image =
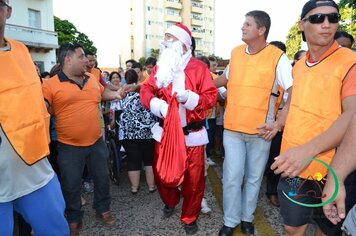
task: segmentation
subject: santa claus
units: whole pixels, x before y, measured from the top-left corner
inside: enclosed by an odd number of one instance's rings
[[[143,106],[151,110],[152,113],[161,118],[161,122],[157,123],[152,129],[153,136],[156,141],[153,167],[155,174],[155,179],[161,198],[165,205],[163,212],[165,217],[169,217],[173,214],[175,206],[178,204],[181,196],[184,198],[182,207],[181,220],[184,224],[184,228],[187,234],[193,235],[199,230],[196,222],[201,209],[201,202],[203,195],[205,186],[204,173],[204,145],[208,143],[208,139],[207,132],[204,126],[205,118],[205,111],[216,104],[217,94],[217,90],[212,82],[210,73],[208,67],[202,62],[192,57],[191,47],[192,43],[191,34],[190,30],[183,24],[179,23],[169,27],[165,33],[164,40],[161,44],[161,50],[157,65],[153,70],[146,83],[142,85],[140,92],[141,101]],[[181,185],[173,187],[166,184],[157,176],[157,170],[156,165],[158,156],[164,157],[165,153],[160,153],[160,142],[167,133],[163,132],[162,125],[165,121],[171,98],[176,93],[176,99],[179,103],[178,110],[182,128],[184,132],[185,148],[187,156],[186,167]]]

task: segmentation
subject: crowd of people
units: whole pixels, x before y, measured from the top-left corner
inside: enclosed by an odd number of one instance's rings
[[[215,162],[211,159],[223,157],[223,223],[218,236],[231,236],[238,225],[245,235],[255,235],[254,217],[263,178],[267,180],[267,195],[272,205],[279,207],[284,226],[284,234],[288,236],[304,235],[312,219],[317,224],[316,235],[356,235],[356,149],[356,55],[351,49],[355,39],[346,32],[337,30],[340,17],[338,5],[332,0],[310,0],[303,6],[298,26],[308,49],[296,51],[292,64],[287,57],[285,43],[278,41],[267,41],[272,19],[265,11],[255,10],[246,13],[242,28],[242,44],[232,49],[229,64],[221,75],[216,74],[217,60],[214,56],[195,56],[195,41],[188,26],[180,23],[171,26],[165,31],[158,58],[149,57],[143,65],[132,59],[126,61],[126,71],[121,68],[110,73],[97,68],[96,54],[86,51],[78,42],[63,43],[58,50],[58,63],[47,73],[37,70],[26,47],[21,43],[4,36],[5,24],[13,10],[9,0],[0,0],[0,108],[0,132],[0,235],[13,235],[14,213],[19,215],[18,223],[27,235],[78,235],[83,226],[82,191],[83,186],[94,195],[93,202],[97,220],[108,226],[116,223],[110,208],[111,200],[107,148],[105,143],[107,130],[114,130],[119,163],[122,147],[126,154],[127,172],[133,196],[140,191],[140,177],[143,169],[149,193],[158,192],[162,202],[162,214],[165,219],[171,217],[183,197],[180,219],[187,236],[198,233],[198,216],[211,211],[204,196],[207,168]]]

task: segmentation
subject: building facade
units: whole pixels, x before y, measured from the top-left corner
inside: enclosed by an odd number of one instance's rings
[[[166,29],[177,22],[181,22],[186,25],[192,32],[192,34],[196,41],[196,55],[209,55],[214,52],[215,38],[215,27],[214,23],[215,11],[215,0],[130,0],[130,18],[128,23],[130,26],[130,32],[121,48],[120,54],[122,60],[134,59],[137,60],[142,57],[148,57],[152,55],[152,50],[158,50],[160,42],[163,40],[163,36]]]
[[[8,19],[5,28],[5,36],[19,41],[23,43],[28,47],[34,61],[41,68],[41,72],[50,70],[56,62],[56,58],[55,49],[58,48],[58,39],[57,34],[54,30],[54,21],[52,0],[11,0],[10,2],[13,7],[12,15],[10,19]]]

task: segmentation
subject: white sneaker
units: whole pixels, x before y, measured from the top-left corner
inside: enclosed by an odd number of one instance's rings
[[[84,182],[83,184],[83,188],[86,193],[92,193],[94,191],[94,187],[92,183],[88,182]]]
[[[213,166],[217,164],[211,159],[212,158],[207,157],[207,164],[208,162],[209,166]]]
[[[205,198],[203,198],[201,204],[201,213],[206,214],[210,213],[211,212],[211,208],[209,208],[208,204]]]

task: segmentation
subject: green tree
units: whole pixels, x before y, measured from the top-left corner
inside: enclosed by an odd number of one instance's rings
[[[293,59],[294,55],[301,47],[301,39],[302,41],[301,33],[300,31],[297,23],[295,23],[291,28],[287,36],[286,45],[287,51],[287,55],[289,59]]]
[[[354,8],[347,6],[343,7],[340,7],[340,11],[341,19],[339,26],[339,30],[343,30],[349,33],[354,36],[356,32],[356,11]]]
[[[356,7],[356,1],[354,0],[340,0],[338,6],[339,4],[340,9],[341,8],[347,7],[345,6],[351,7],[355,9]]]
[[[67,20],[62,20],[54,15],[54,19],[55,31],[57,32],[58,36],[58,41],[59,45],[69,42],[77,42],[81,44],[83,46],[84,50],[87,50],[92,52],[96,54],[97,50],[93,43],[85,33],[79,32],[73,24]]]
[[[145,65],[146,59],[145,57],[141,57],[139,60],[139,62],[143,67]]]
[[[156,58],[157,59],[159,55],[160,51],[160,49],[151,49],[150,56]]]

